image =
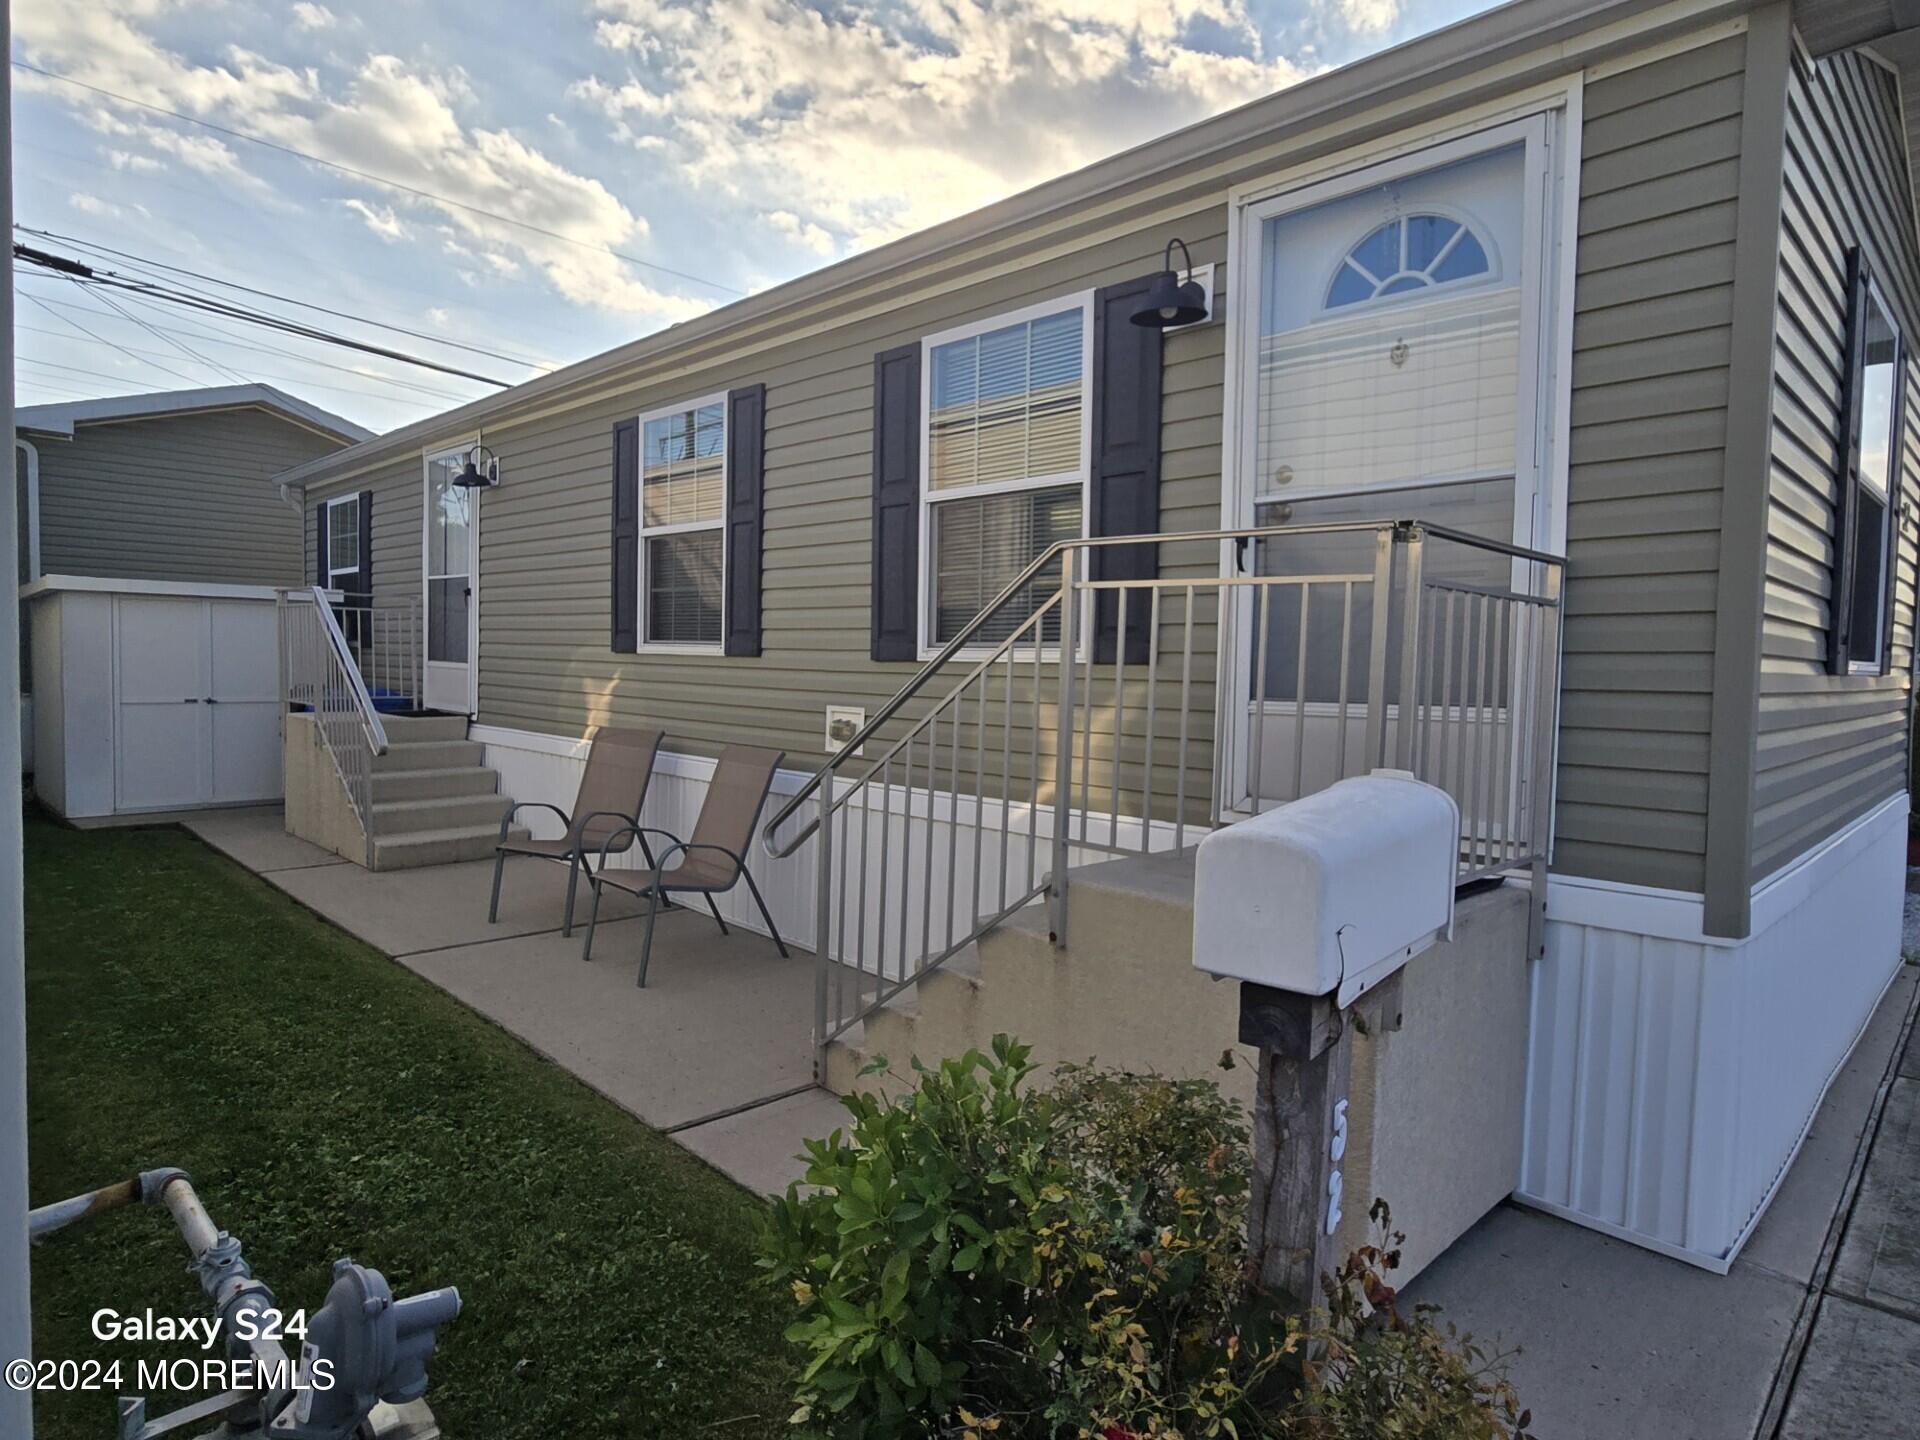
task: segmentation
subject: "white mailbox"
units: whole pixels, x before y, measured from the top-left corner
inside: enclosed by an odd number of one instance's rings
[[[1193,964],[1210,973],[1307,995],[1334,995],[1342,1007],[1451,931],[1459,840],[1459,809],[1449,794],[1402,771],[1384,770],[1338,782],[1326,790],[1208,834],[1197,847]]]

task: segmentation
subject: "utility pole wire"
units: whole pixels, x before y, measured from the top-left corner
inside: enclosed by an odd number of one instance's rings
[[[118,343],[101,336],[71,318],[58,313],[36,296],[22,290],[21,296],[54,318],[92,340],[117,351],[137,364],[146,366],[197,387],[205,384],[204,380],[189,376],[160,364],[156,361],[142,358]]]
[[[742,297],[748,292],[721,282],[636,257],[593,242],[581,240],[533,223],[511,217],[305,152],[268,139],[135,98],[15,59],[13,67],[108,98],[297,158],[437,204],[536,233],[558,241],[609,256],[640,267]]]
[[[513,354],[484,348],[432,333],[421,331],[227,280],[52,231],[16,224],[19,232],[76,246],[140,266],[185,276],[229,289],[423,340],[550,373],[553,367]],[[204,295],[208,293],[183,284],[181,288]]]
[[[128,277],[109,270],[97,270],[76,260],[14,242],[13,253],[16,260],[60,274],[87,288],[115,289],[232,318],[465,379],[507,389],[512,383],[384,347],[342,336],[281,317]]]

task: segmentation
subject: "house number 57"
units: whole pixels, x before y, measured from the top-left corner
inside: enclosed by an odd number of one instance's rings
[[[1331,1237],[1337,1232],[1342,1216],[1343,1175],[1340,1166],[1347,1144],[1347,1120],[1348,1100],[1343,1098],[1334,1106],[1330,1154],[1331,1164],[1328,1177],[1325,1233]]]

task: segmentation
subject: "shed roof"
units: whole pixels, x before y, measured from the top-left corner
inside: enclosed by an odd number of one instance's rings
[[[115,396],[18,408],[15,413],[16,431],[72,438],[76,426],[252,406],[268,409],[353,444],[375,439],[375,432],[269,385],[253,384]]]

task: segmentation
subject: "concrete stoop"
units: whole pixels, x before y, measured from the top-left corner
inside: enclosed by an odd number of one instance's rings
[[[1209,979],[1192,964],[1193,852],[1114,860],[1070,872],[1066,945],[1050,943],[1044,903],[1030,906],[867,1017],[828,1048],[826,1086],[841,1094],[857,1089],[897,1092],[912,1083],[911,1059],[927,1063],[988,1047],[996,1032],[1016,1035],[1043,1066],[1092,1059],[1107,1067],[1213,1081],[1251,1110],[1258,1056],[1238,1042],[1239,986]],[[1337,1243],[1343,1251],[1368,1239],[1368,1202],[1378,1194],[1393,1203],[1395,1227],[1407,1233],[1400,1280],[1410,1279],[1514,1188],[1519,1173],[1527,1030],[1526,893],[1518,888],[1497,888],[1458,901],[1454,936],[1409,964],[1403,981],[1401,1030],[1355,1040],[1344,1216]],[[861,1069],[883,1056],[890,1071],[862,1077]]]
[[[1043,1065],[1091,1059],[1137,1071],[1214,1078],[1243,1103],[1252,1102],[1253,1072],[1247,1065],[1221,1070],[1221,1055],[1235,1045],[1238,989],[1212,981],[1191,965],[1193,855],[1186,853],[1114,860],[1073,870],[1068,891],[1067,945],[1056,948],[1049,938],[1045,903],[1031,905],[879,1009],[828,1049],[827,1085],[841,1094],[859,1085],[899,1084],[881,1076],[858,1081],[858,1073],[873,1057],[884,1056],[898,1076],[910,1078],[911,1057],[930,1062],[978,1048],[985,1052],[997,1032],[1016,1035]]]
[[[513,802],[500,792],[498,775],[484,764],[484,746],[467,738],[467,719],[457,716],[383,716],[389,742],[387,753],[374,757],[372,781],[373,870],[385,871],[489,858],[498,840],[500,821]],[[335,772],[315,744],[307,716],[289,716],[286,772],[288,776],[287,826],[290,832],[357,863],[365,862],[365,836]]]
[[[499,792],[498,775],[484,765],[484,745],[466,738],[467,720],[459,716],[385,717],[390,748],[374,760],[373,787],[374,870],[383,871],[487,858],[498,842],[500,820],[512,806],[511,798]]]

